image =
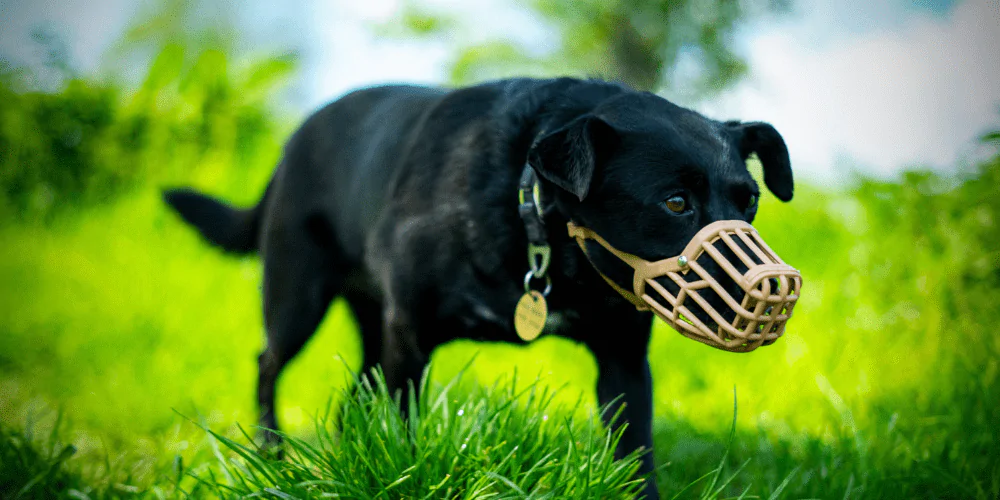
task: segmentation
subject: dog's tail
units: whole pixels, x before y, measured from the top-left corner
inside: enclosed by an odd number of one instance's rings
[[[233,207],[216,199],[187,188],[168,189],[163,192],[163,198],[183,219],[195,227],[211,243],[230,253],[245,254],[254,252],[258,249],[261,220],[261,214],[271,188],[269,184],[262,199],[255,207],[243,209]]]

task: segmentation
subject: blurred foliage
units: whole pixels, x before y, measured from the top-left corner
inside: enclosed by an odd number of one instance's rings
[[[238,59],[225,41],[225,25],[217,26],[216,36],[177,36],[184,32],[178,9],[190,8],[189,2],[168,2],[138,20],[111,54],[124,60],[149,52],[148,63],[131,62],[146,71],[136,74],[134,65],[119,69],[119,75],[98,79],[74,72],[63,51],[52,49],[45,69],[3,67],[0,78],[0,184],[0,211],[20,219],[43,220],[60,211],[109,202],[125,191],[147,183],[202,182],[214,185],[246,182],[248,171],[276,161],[274,144],[286,126],[274,110],[272,96],[297,70],[297,56],[289,53]],[[54,90],[40,89],[38,74],[55,71],[60,76]],[[35,40],[56,48],[61,43],[51,35]],[[139,75],[136,84],[128,83],[129,77]]]
[[[832,231],[806,216],[795,222],[763,219],[758,225],[769,236],[779,232],[794,240],[782,241],[782,255],[804,268],[808,289],[823,305],[805,313],[808,330],[796,329],[807,340],[790,349],[789,365],[799,364],[801,377],[814,372],[816,386],[842,421],[842,435],[858,461],[842,460],[838,471],[833,461],[825,479],[842,484],[852,479],[855,493],[869,497],[993,498],[1000,493],[1000,425],[1000,338],[995,334],[1000,313],[1000,133],[990,133],[981,140],[995,152],[970,171],[948,174],[910,170],[897,182],[862,178],[850,192],[821,207],[828,217],[840,220],[843,231]],[[823,496],[817,488],[808,493]]]
[[[693,95],[716,92],[734,83],[747,72],[746,62],[734,49],[733,36],[740,24],[769,12],[782,12],[790,8],[785,0],[749,0],[736,2],[724,0],[591,0],[568,2],[557,0],[532,0],[520,6],[542,22],[557,41],[551,51],[530,47],[506,37],[484,39],[476,21],[470,21],[468,28],[459,17],[437,10],[417,0],[407,0],[394,20],[381,28],[384,34],[441,39],[453,45],[456,51],[450,76],[453,83],[461,85],[496,78],[516,76],[553,76],[558,75],[595,76],[621,81],[638,89],[655,91],[669,87]],[[673,71],[682,58],[689,65],[684,76]]]

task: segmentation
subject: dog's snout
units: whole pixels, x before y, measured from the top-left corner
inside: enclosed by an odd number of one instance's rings
[[[651,262],[615,249],[598,236],[571,223],[568,230],[583,249],[585,239],[594,239],[634,269],[634,292],[619,290],[622,295],[636,303],[640,310],[649,309],[684,335],[725,350],[747,352],[781,336],[798,296],[802,280],[798,271],[784,263],[763,241],[754,229],[745,221],[715,221],[702,228],[691,240],[679,255]]]

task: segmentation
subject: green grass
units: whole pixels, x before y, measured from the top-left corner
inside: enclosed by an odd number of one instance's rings
[[[559,407],[554,403],[557,392],[534,381],[518,391],[516,374],[488,387],[460,388],[464,369],[444,386],[432,383],[425,372],[418,400],[412,397],[405,419],[399,410],[399,395],[390,394],[379,370],[363,376],[357,389],[338,406],[331,400],[315,420],[314,432],[307,439],[285,434],[280,458],[273,448],[261,449],[252,434],[237,424],[235,438],[212,430],[202,421],[190,421],[204,431],[211,457],[203,453],[192,462],[177,454],[155,483],[142,488],[132,484],[132,474],[121,461],[113,465],[106,456],[98,468],[73,458],[78,449],[67,441],[61,415],[45,421],[49,432],[41,437],[32,423],[19,432],[0,424],[0,493],[6,498],[220,497],[312,498],[319,497],[358,498],[633,498],[642,487],[641,478],[636,476],[642,449],[616,460],[613,454],[625,426],[614,432],[607,431],[596,416],[605,409]],[[736,431],[735,412],[726,452],[718,465],[680,490],[675,498],[687,493],[701,499],[719,499],[746,463],[734,473],[726,473],[726,459]],[[776,498],[795,476],[789,475],[769,498]],[[572,417],[586,411],[590,418]]]
[[[798,227],[810,227],[809,239],[767,221],[769,212],[787,209],[774,203],[765,205],[758,227],[776,250],[804,271],[805,294],[785,337],[775,345],[745,356],[722,352],[689,341],[657,323],[649,355],[655,377],[656,449],[659,483],[666,497],[683,490],[681,499],[702,493],[710,479],[699,479],[721,466],[718,497],[768,496],[785,484],[782,494],[791,498],[995,497],[1000,489],[997,444],[997,337],[949,317],[934,281],[952,279],[954,270],[928,264],[940,250],[878,247],[885,226],[871,222],[873,210],[842,196],[807,193],[791,205]],[[47,227],[12,224],[2,228],[0,303],[5,320],[0,325],[0,419],[9,433],[24,427],[28,412],[57,407],[71,425],[76,453],[67,459],[99,477],[93,491],[120,494],[121,488],[175,495],[170,479],[178,464],[197,464],[221,474],[204,431],[179,415],[196,416],[201,424],[243,444],[235,424],[252,425],[255,358],[261,343],[257,259],[224,257],[208,247],[162,207],[154,190],[144,190],[111,206],[84,212]],[[510,390],[521,391],[537,377],[540,389],[549,388],[555,415],[586,423],[595,409],[593,360],[583,347],[558,338],[545,338],[527,347],[456,342],[434,353],[432,381],[452,380],[474,355],[462,390],[491,385],[503,374],[516,370],[525,376]],[[343,388],[359,364],[360,348],[349,310],[337,302],[314,339],[281,379],[279,416],[290,434],[325,450],[335,449],[332,439],[318,444],[314,416]],[[732,445],[727,447],[735,387],[740,410]],[[462,484],[477,484],[484,476],[467,473]],[[901,285],[873,280],[881,272]],[[859,218],[868,218],[868,230],[859,229]],[[445,463],[451,455],[431,456]]]
[[[349,498],[632,498],[643,484],[635,475],[641,450],[616,461],[614,451],[624,427],[612,433],[596,422],[595,409],[562,408],[554,402],[556,391],[533,382],[518,390],[514,378],[466,391],[458,387],[461,373],[444,386],[423,378],[420,399],[412,401],[406,418],[400,413],[398,398],[390,394],[379,371],[364,376],[357,391],[340,406],[330,401],[315,420],[314,432],[306,438],[286,434],[282,458],[276,458],[275,449],[259,449],[252,434],[239,425],[221,433],[210,428],[202,418],[189,422],[203,433],[202,452],[190,458],[176,453],[170,463],[160,468],[152,485],[133,480],[134,471],[121,461],[112,465],[106,454],[97,468],[85,460],[73,460],[78,450],[67,442],[67,430],[58,416],[19,431],[0,424],[0,495],[4,498],[109,498],[134,496],[206,498],[259,496],[279,498],[306,498],[326,496]],[[590,418],[571,418],[575,410],[590,412]],[[47,434],[39,436],[36,430],[48,426]]]
[[[782,498],[996,498],[1000,491],[999,336],[994,334],[1000,311],[999,199],[995,194],[999,169],[995,162],[972,180],[940,189],[931,177],[915,175],[900,183],[863,183],[851,193],[824,193],[802,186],[789,206],[766,198],[756,225],[772,247],[805,275],[804,295],[784,339],[745,356],[714,350],[683,338],[657,322],[649,353],[655,382],[655,442],[659,484],[665,496],[767,497],[780,490]],[[78,450],[66,458],[50,443],[36,446],[38,460],[11,470],[5,459],[2,477],[35,475],[57,460],[62,465],[38,484],[51,489],[87,491],[93,499],[132,493],[169,497],[194,489],[190,474],[175,486],[176,469],[223,476],[210,438],[182,414],[236,442],[246,444],[236,424],[253,426],[256,356],[262,344],[258,261],[219,255],[163,207],[155,188],[143,188],[115,203],[66,214],[45,225],[9,222],[0,226],[0,417],[9,453],[27,453],[23,430],[41,425],[35,436],[47,435],[53,424],[30,423],[29,415],[58,410],[65,420],[62,443]],[[527,347],[458,342],[441,347],[433,356],[431,381],[450,382],[475,357],[465,373],[461,394],[474,394],[514,370],[523,375],[510,389],[519,392],[537,382],[539,390],[550,390],[552,413],[584,427],[595,410],[593,358],[583,347],[559,338],[543,338]],[[290,435],[327,451],[336,449],[333,440],[317,441],[315,418],[360,365],[360,346],[349,309],[337,301],[315,337],[279,382],[279,418]],[[257,182],[221,193],[246,203],[260,189]],[[463,468],[462,485],[481,484],[483,472]],[[730,444],[734,387],[740,412]],[[453,456],[429,457],[444,464]],[[495,433],[489,439],[511,440]]]
[[[224,464],[220,481],[217,474],[205,483],[219,496],[240,496],[276,491],[301,499],[329,494],[350,498],[619,498],[634,496],[642,484],[633,476],[639,465],[637,452],[616,462],[613,455],[620,433],[605,433],[589,419],[570,419],[567,412],[553,406],[553,391],[532,384],[519,392],[510,381],[471,391],[456,390],[457,377],[446,387],[430,388],[426,377],[419,401],[414,401],[405,420],[379,375],[364,379],[360,390],[334,418],[330,410],[317,420],[316,432],[309,440],[288,436],[285,460],[273,460],[252,445],[243,445],[218,435],[217,439],[244,459]]]
[[[87,489],[85,481],[79,475],[65,469],[64,463],[76,453],[76,449],[73,445],[61,443],[56,437],[61,429],[60,423],[56,422],[50,435],[36,437],[30,424],[23,432],[17,432],[5,426],[0,426],[0,465],[0,492],[6,497],[32,498],[58,495],[64,491]]]

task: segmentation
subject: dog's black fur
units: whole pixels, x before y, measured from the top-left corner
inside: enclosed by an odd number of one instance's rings
[[[511,319],[528,269],[526,232],[517,212],[517,180],[527,161],[537,171],[549,210],[544,220],[552,250],[550,312],[562,319],[558,334],[587,345],[599,366],[598,399],[603,405],[620,396],[627,427],[618,451],[621,455],[641,447],[651,449],[652,390],[647,353],[652,314],[637,310],[606,284],[565,232],[569,220],[594,230],[615,247],[652,261],[677,254],[700,228],[719,219],[754,220],[758,190],[744,163],[754,151],[763,163],[765,184],[780,200],[792,198],[793,184],[787,150],[781,136],[767,123],[716,122],[654,95],[605,82],[564,78],[551,80],[513,79],[453,90],[406,86],[386,86],[355,91],[315,113],[293,136],[259,205],[242,211],[188,190],[167,191],[166,200],[210,241],[231,252],[261,251],[264,268],[263,299],[268,348],[259,356],[259,402],[262,426],[275,429],[275,382],[281,370],[311,336],[335,295],[344,297],[356,315],[364,342],[364,371],[380,363],[390,389],[403,389],[408,379],[418,380],[434,348],[457,337],[520,343]],[[587,247],[597,268],[630,290],[631,270],[595,243]],[[677,194],[686,198],[688,209],[679,214],[667,210],[662,201]],[[647,452],[640,472],[653,472],[653,457]],[[658,497],[651,477],[644,491],[648,498]]]

